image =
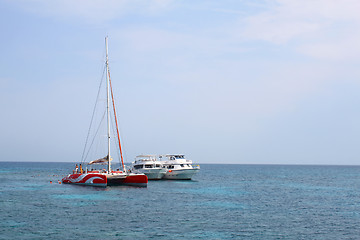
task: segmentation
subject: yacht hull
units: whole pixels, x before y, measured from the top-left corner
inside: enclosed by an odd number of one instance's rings
[[[168,172],[164,175],[163,179],[176,180],[191,180],[192,177],[198,172],[199,172],[199,169],[180,169],[178,170],[168,170]]]
[[[127,174],[129,175],[121,174],[100,174],[87,173],[83,174],[71,174],[67,176],[62,179],[62,183],[67,184],[71,184],[102,187],[111,186],[117,186],[124,185],[131,186],[146,187],[148,180],[146,175],[140,174]]]
[[[158,180],[162,179],[166,172],[166,170],[164,169],[140,169],[142,170],[137,170],[139,171],[147,176],[149,180]]]
[[[62,179],[62,183],[67,184],[73,184],[82,185],[93,186],[106,187],[107,185],[107,179],[106,175],[100,174],[95,174],[91,173],[89,174],[71,174],[67,176]]]
[[[110,186],[120,186],[124,185],[128,186],[145,187],[147,186],[148,180],[147,176],[143,174],[128,174],[130,175],[121,176],[123,175],[116,176],[118,175],[108,175],[107,178],[107,185]]]

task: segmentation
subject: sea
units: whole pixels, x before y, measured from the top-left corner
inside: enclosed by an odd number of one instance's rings
[[[189,181],[162,180],[149,182],[146,188],[119,186],[105,188],[60,184],[62,177],[74,170],[74,163],[0,162],[0,239],[179,239],[327,239],[360,239],[360,166],[315,166],[293,165],[245,165],[201,164],[201,171]]]

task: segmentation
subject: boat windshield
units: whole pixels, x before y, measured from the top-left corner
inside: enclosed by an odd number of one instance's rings
[[[170,158],[170,160],[181,159],[185,159],[184,155],[171,155]]]
[[[143,165],[135,165],[134,167],[135,169],[139,169],[143,168]]]

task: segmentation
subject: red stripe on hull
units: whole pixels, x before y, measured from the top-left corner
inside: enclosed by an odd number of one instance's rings
[[[96,174],[91,173],[87,174],[71,174],[66,177],[65,176],[62,180],[63,183],[76,184],[86,185],[95,186],[104,186],[104,188],[107,184],[107,180],[106,176],[101,174]]]

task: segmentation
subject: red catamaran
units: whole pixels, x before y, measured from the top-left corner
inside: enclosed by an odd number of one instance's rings
[[[62,179],[62,183],[105,187],[115,185],[127,185],[145,187],[147,186],[148,179],[146,175],[139,173],[134,173],[126,170],[124,163],[122,150],[120,141],[120,137],[117,118],[116,115],[115,105],[109,69],[108,52],[108,40],[106,36],[105,40],[106,50],[106,87],[107,103],[106,107],[107,123],[107,156],[96,160],[90,161],[87,165],[100,164],[107,165],[107,169],[89,170],[87,166],[84,170],[81,163],[79,169],[77,166],[75,171]],[[111,167],[111,160],[112,160],[110,152],[111,137],[110,130],[111,117],[110,110],[113,115],[116,128],[116,136],[118,144],[121,161],[121,169],[113,171]],[[112,109],[110,106],[110,98],[112,103]],[[84,158],[81,162],[84,163]]]

